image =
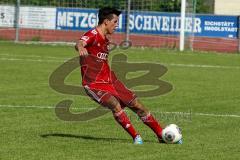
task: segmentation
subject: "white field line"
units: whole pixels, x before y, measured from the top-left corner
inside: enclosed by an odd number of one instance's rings
[[[0,56],[5,56],[17,58],[15,57],[20,57],[35,58],[47,58],[61,60],[66,60],[64,59],[59,57],[49,56],[45,56],[31,55],[22,55],[24,54],[19,55],[13,54],[4,53],[0,54]]]
[[[66,62],[64,60],[60,61],[61,60],[56,60],[42,59],[27,59],[13,58],[0,58],[0,61],[23,61],[38,62],[56,62],[57,63],[62,62]]]
[[[190,115],[199,116],[216,117],[225,117],[236,118],[240,118],[240,115],[226,114],[220,114],[206,113],[202,113],[186,112],[165,112],[153,111],[153,113],[171,114],[180,115]],[[25,105],[27,106],[13,105],[2,105],[4,104],[0,105],[0,108],[20,108],[24,109],[26,108],[43,109],[53,109],[56,107],[54,106],[39,106],[31,105],[29,106]],[[71,107],[71,109],[85,110],[87,110],[85,111],[94,109],[97,107],[93,108],[95,107],[86,107],[88,108],[81,107],[77,108],[75,107]]]
[[[204,65],[188,64],[180,64],[172,63],[166,64],[168,63],[162,63],[163,65],[170,66],[188,67],[195,68],[210,68],[227,69],[240,69],[240,66],[228,66],[212,65]],[[0,61],[22,61],[39,62],[51,62],[62,63],[68,61],[65,59],[59,60],[61,59],[54,57],[50,57],[52,58],[56,58],[56,60],[52,59],[29,59],[23,58],[25,59],[19,58],[0,58]],[[1,55],[7,55],[5,54],[0,54]],[[36,58],[38,58],[37,56]]]
[[[42,109],[53,109],[56,107],[54,106],[39,106],[31,105],[27,106],[26,104],[26,106],[14,105],[0,105],[0,108],[24,108],[22,109],[27,108]],[[76,108],[78,107],[71,107],[71,109],[86,110],[91,110],[95,108],[93,107],[88,107],[86,108],[82,107]]]
[[[225,115],[220,114],[206,113],[197,113],[191,112],[193,113],[185,112],[161,112],[159,113],[174,114],[178,114],[182,115],[180,114],[185,115],[183,114],[187,115],[191,115],[191,114],[199,116],[203,116],[216,117],[229,117],[236,118],[240,118],[240,115],[236,115],[224,114]]]
[[[163,62],[163,65],[176,66],[182,67],[186,67],[201,68],[213,68],[228,69],[240,69],[240,66],[227,66],[213,65],[203,65],[189,64],[174,64],[176,63],[164,64]]]

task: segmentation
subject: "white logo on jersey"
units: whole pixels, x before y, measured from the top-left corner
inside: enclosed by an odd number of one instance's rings
[[[99,52],[98,54],[97,52],[97,57],[101,59],[106,60],[108,56],[108,54],[106,53]]]
[[[103,94],[102,91],[98,91],[97,94],[97,95],[101,96]]]
[[[84,36],[80,38],[83,40],[86,41],[90,40],[89,39],[89,37],[88,36]]]
[[[95,29],[91,31],[91,33],[96,34],[97,34],[97,31]]]

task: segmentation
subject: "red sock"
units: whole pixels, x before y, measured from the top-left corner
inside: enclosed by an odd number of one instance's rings
[[[158,138],[162,138],[161,133],[162,135],[162,130],[163,130],[159,123],[155,120],[153,116],[149,113],[149,114],[143,117],[141,117],[141,119],[144,123],[145,124],[151,128],[157,136]]]
[[[114,117],[117,122],[131,135],[133,139],[139,134],[135,131],[135,130],[129,119],[126,114],[122,109],[120,112],[114,113]]]

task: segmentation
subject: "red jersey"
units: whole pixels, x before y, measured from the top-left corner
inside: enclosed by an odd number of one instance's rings
[[[112,96],[116,97],[120,102],[122,107],[126,106],[136,98],[136,95],[125,86],[122,82],[118,80],[114,73],[110,69],[108,64],[108,60],[109,48],[108,50],[109,41],[106,37],[102,37],[102,36],[97,30],[96,28],[85,33],[80,39],[86,42],[87,45],[85,47],[88,52],[88,56],[81,56],[80,59],[82,78],[82,84],[86,92],[92,99],[101,104],[107,103],[108,99]]]
[[[83,86],[88,85],[90,86],[96,84],[100,85],[102,84],[106,84],[112,83],[111,78],[111,72],[110,68],[108,64],[108,60],[109,48],[108,50],[109,41],[107,38],[102,36],[97,30],[98,29],[92,29],[84,34],[80,39],[81,40],[85,41],[87,45],[84,47],[88,50],[88,55],[86,56],[81,56],[80,59],[81,68],[82,80],[82,84]]]

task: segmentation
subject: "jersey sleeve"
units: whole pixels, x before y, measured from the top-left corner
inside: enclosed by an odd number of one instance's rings
[[[87,32],[80,38],[80,40],[85,41],[87,45],[89,45],[93,44],[94,40],[95,42],[95,37],[96,35],[94,31],[96,30],[92,30]]]

